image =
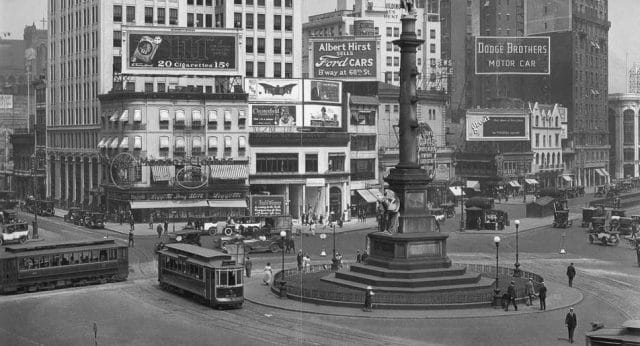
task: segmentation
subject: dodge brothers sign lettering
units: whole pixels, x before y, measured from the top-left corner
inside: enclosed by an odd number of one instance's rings
[[[550,37],[476,37],[475,47],[476,59],[476,74],[513,74],[546,75],[550,74]]]

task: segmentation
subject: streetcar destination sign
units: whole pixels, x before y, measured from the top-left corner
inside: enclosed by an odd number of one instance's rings
[[[475,48],[475,56],[476,74],[495,74],[550,75],[550,37],[476,37]]]

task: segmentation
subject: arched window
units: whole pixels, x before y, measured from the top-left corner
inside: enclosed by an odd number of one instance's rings
[[[634,111],[631,109],[626,109],[623,113],[623,145],[633,145],[634,141]]]
[[[535,121],[535,126],[538,127],[539,125],[539,116],[536,116]]]
[[[540,163],[540,153],[536,153],[535,160],[536,165],[539,165]]]
[[[545,155],[543,152],[541,155],[541,159],[540,166],[544,168],[545,164]]]
[[[555,117],[555,126],[556,128],[559,127],[559,117]]]

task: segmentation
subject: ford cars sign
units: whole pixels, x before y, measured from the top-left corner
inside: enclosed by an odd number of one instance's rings
[[[348,39],[329,39],[313,41],[313,56],[312,73],[313,77],[318,78],[351,79],[376,79],[377,75],[377,39],[355,39],[352,37]]]

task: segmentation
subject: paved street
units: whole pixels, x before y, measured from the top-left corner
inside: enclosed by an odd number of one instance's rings
[[[615,247],[588,244],[585,230],[576,225],[566,230],[550,228],[548,220],[522,219],[521,231],[518,235],[519,259],[524,269],[541,274],[550,284],[549,311],[543,312],[523,305],[518,313],[491,309],[444,311],[376,311],[367,315],[357,309],[322,307],[304,303],[304,308],[286,310],[281,308],[291,303],[272,296],[266,287],[259,285],[261,269],[268,260],[278,271],[282,254],[253,254],[255,276],[247,281],[245,306],[240,310],[217,311],[200,305],[192,300],[159,290],[156,279],[156,266],[152,249],[158,238],[150,232],[142,232],[146,225],[136,225],[136,247],[131,249],[129,281],[121,283],[0,297],[0,337],[12,344],[82,345],[93,341],[93,320],[98,324],[98,344],[157,345],[210,344],[212,337],[220,344],[252,345],[257,343],[299,345],[323,344],[330,345],[355,344],[452,345],[483,344],[554,345],[567,343],[563,318],[567,306],[574,303],[579,317],[578,336],[589,330],[591,321],[602,321],[608,326],[614,326],[631,317],[640,318],[640,298],[634,293],[640,285],[640,269],[635,262],[635,253],[625,244]],[[448,252],[454,262],[492,264],[495,259],[494,234],[501,234],[500,266],[511,266],[515,261],[515,233],[512,228],[501,232],[451,232],[448,241]],[[126,238],[126,231],[92,230],[67,224],[60,218],[39,218],[42,237],[49,241],[81,236]],[[366,234],[374,230],[372,221],[364,225],[350,223],[336,230],[336,243],[347,261],[353,261],[355,250],[364,248]],[[328,262],[333,241],[330,235],[323,241],[317,236],[305,235],[296,238],[296,248],[302,248],[312,256],[312,263]],[[566,286],[565,269],[569,262],[575,262],[578,274],[573,289]],[[566,233],[566,255],[559,254],[563,233]],[[295,256],[286,254],[285,267],[294,266]],[[205,236],[203,242],[205,247],[213,247],[213,237]],[[446,221],[443,229],[456,224],[455,219]],[[323,247],[329,256],[318,256]]]

